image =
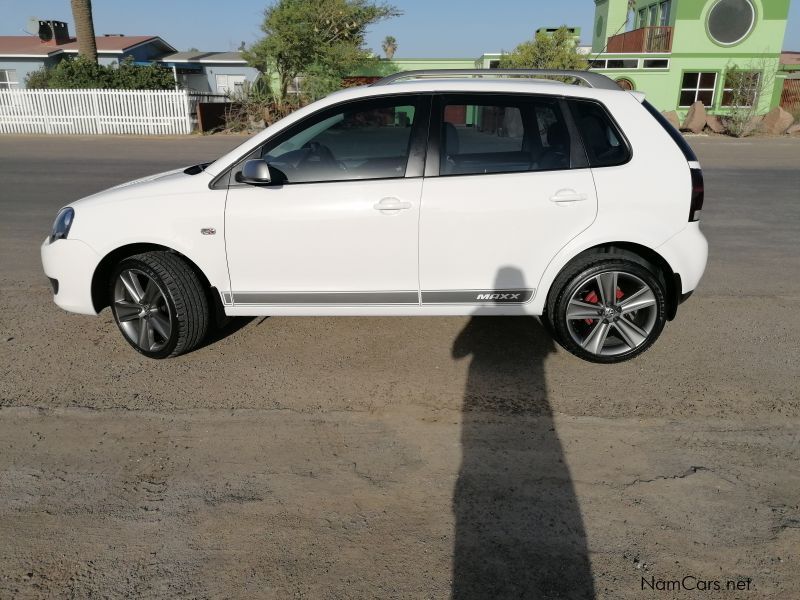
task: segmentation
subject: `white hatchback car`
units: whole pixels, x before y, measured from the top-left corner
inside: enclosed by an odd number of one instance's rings
[[[699,162],[679,133],[640,94],[621,90],[612,80],[593,72],[496,71],[414,72],[393,75],[372,86],[341,91],[291,114],[215,161],[126,183],[63,207],[41,249],[44,270],[53,285],[56,305],[73,312],[95,314],[109,305],[125,339],[144,356],[162,358],[186,353],[200,344],[215,317],[277,315],[537,315],[565,349],[584,359],[607,364],[628,359],[646,350],[701,280],[709,249],[697,222],[704,192]]]

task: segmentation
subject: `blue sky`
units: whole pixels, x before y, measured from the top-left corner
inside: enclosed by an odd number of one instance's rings
[[[394,4],[404,11],[404,16],[374,26],[368,36],[368,46],[380,52],[380,42],[387,35],[394,35],[399,42],[398,57],[476,57],[483,53],[512,49],[516,44],[531,37],[536,27],[566,24],[582,27],[587,39],[593,16],[594,4],[593,0],[507,0],[492,3],[476,0],[394,0]],[[235,50],[242,41],[249,43],[260,37],[259,25],[268,0],[120,0],[93,0],[96,33],[150,34],[159,35],[181,51],[194,46],[202,50]],[[29,16],[68,21],[73,31],[69,0],[0,0],[0,35],[21,35]],[[800,0],[793,0],[784,49],[800,51]]]

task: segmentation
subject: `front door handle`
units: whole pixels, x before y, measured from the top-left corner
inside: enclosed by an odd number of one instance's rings
[[[560,204],[567,204],[584,201],[588,199],[588,195],[579,193],[571,189],[561,189],[554,195],[550,197],[550,201]]]
[[[412,204],[409,202],[402,201],[397,198],[392,197],[383,198],[383,199],[374,205],[374,209],[388,214],[395,213],[401,210],[406,210],[411,208]]]

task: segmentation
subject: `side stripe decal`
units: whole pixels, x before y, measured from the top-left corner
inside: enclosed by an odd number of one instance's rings
[[[224,292],[223,299],[226,304],[232,303],[236,305],[419,305],[419,300],[417,291],[391,291],[387,292]],[[536,291],[532,289],[503,289],[499,290],[454,290],[422,291],[422,304],[463,304],[478,305],[523,304],[529,302]]]
[[[391,291],[389,292],[233,292],[233,303],[238,305],[287,304],[322,305],[395,304],[410,304],[415,305],[419,303],[417,291]]]
[[[476,304],[480,305],[513,304],[524,304],[532,299],[535,289],[504,289],[500,290],[456,290],[422,291],[422,304]]]

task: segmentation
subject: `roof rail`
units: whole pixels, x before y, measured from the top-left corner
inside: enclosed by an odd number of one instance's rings
[[[482,77],[486,76],[499,77],[540,78],[563,77],[569,77],[592,88],[612,90],[621,90],[618,84],[610,78],[602,74],[589,71],[542,69],[443,69],[433,70],[415,70],[396,73],[383,78],[372,84],[374,86],[379,86],[391,84],[401,80],[410,79],[440,78],[455,77]]]

